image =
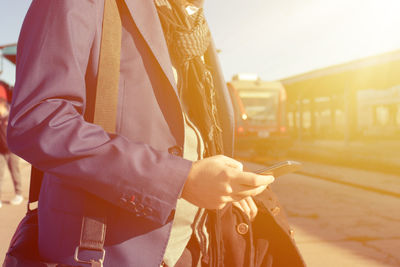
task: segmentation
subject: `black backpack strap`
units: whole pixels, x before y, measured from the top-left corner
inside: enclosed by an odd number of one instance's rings
[[[31,211],[35,209],[31,207],[31,203],[32,204],[38,201],[39,199],[40,190],[43,178],[43,172],[33,166],[32,167],[31,172],[30,183],[29,192],[28,207],[28,211]]]

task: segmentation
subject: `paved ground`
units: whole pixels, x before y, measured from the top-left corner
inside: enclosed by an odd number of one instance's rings
[[[273,187],[288,212],[290,222],[296,232],[295,237],[299,247],[309,267],[363,267],[400,266],[400,198],[386,195],[345,185],[322,180],[299,174],[292,174],[277,178]],[[369,172],[308,162],[303,170],[322,176],[336,177],[340,181],[348,181],[399,193],[400,177],[373,172]],[[19,221],[25,213],[25,205],[11,206],[5,203],[0,210],[0,262],[2,262],[10,239]],[[11,181],[7,174],[3,197],[4,201],[13,198]],[[24,162],[20,162],[25,174],[24,185],[25,198],[27,196],[29,169],[29,165]]]
[[[328,165],[326,164],[321,164],[313,162],[301,161],[303,165],[300,173],[319,177],[323,179],[332,180],[336,181],[336,182],[370,190],[398,197],[400,197],[400,175],[392,174],[384,174],[380,172],[374,171],[361,170],[348,167]]]
[[[315,140],[311,141],[303,140],[301,141],[294,141],[294,142],[288,153],[288,157],[295,157],[311,161],[360,168],[372,171],[378,171],[388,173],[392,173],[400,175],[400,140],[385,140],[363,141],[352,141],[348,142],[337,140]]]
[[[305,175],[292,174],[278,178],[274,188],[288,213],[290,221],[296,232],[295,238],[308,266],[313,267],[322,266],[326,267],[381,266],[400,266],[400,198],[380,194],[364,190],[313,178]],[[384,179],[384,175],[375,177],[377,179]],[[397,182],[400,183],[400,176]]]
[[[296,233],[295,238],[308,266],[313,267],[361,267],[400,266],[400,176],[375,172],[308,162],[304,162],[302,174],[291,174],[277,178],[273,185],[273,189],[278,195],[288,214],[290,222]],[[251,169],[257,169],[261,166],[247,166]],[[321,179],[316,177],[326,178],[332,180]]]

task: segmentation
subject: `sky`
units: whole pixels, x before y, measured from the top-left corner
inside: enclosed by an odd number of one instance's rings
[[[256,73],[264,80],[275,80],[299,74],[313,70],[369,56],[400,49],[400,0],[247,0],[206,0],[205,11],[217,48],[221,50],[220,57],[226,80],[230,80],[235,73]],[[27,0],[0,0],[0,44],[15,43],[17,39],[24,15],[31,1]],[[15,72],[11,64],[5,64],[3,74],[0,78],[13,84]]]
[[[0,45],[3,45],[17,42],[20,29],[26,12],[31,2],[30,0],[0,0]],[[14,84],[15,80],[15,69],[14,65],[10,63],[5,59],[3,62],[3,71],[0,75],[0,79],[4,80],[10,84]]]

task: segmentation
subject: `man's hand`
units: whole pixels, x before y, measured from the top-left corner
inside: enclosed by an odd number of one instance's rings
[[[249,172],[243,172],[243,165],[239,162],[226,156],[218,155],[194,162],[190,171],[182,192],[183,198],[199,207],[210,209],[220,209],[230,202],[239,201],[247,197],[256,195],[265,190],[268,185],[274,181],[274,176],[259,175]]]

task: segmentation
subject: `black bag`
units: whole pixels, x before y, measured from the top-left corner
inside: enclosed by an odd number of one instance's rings
[[[16,231],[12,239],[2,267],[73,267],[73,266],[43,261],[38,250],[38,209],[29,210],[18,226]],[[75,252],[76,262],[91,264],[92,267],[101,267],[103,262],[105,253],[103,248],[104,242],[104,238],[105,225],[103,220],[99,222],[98,218],[93,219],[92,214],[86,214],[82,222],[87,225],[82,229],[80,245],[76,248],[80,248]],[[103,258],[98,260],[93,259],[85,261],[78,260],[79,255],[78,254],[81,249],[98,250],[103,253]],[[85,242],[98,242],[94,247],[91,243],[91,247],[85,246]],[[82,233],[91,233],[87,237],[88,241],[84,238]]]
[[[59,265],[61,264],[43,262],[40,257],[37,244],[38,240],[38,218],[37,209],[33,210],[29,210],[18,226],[16,231],[12,239],[4,262],[2,267],[24,267],[28,266],[33,267],[68,267],[65,265]]]
[[[228,205],[219,213],[219,222],[220,226],[216,226],[216,232],[220,231],[219,243],[217,246],[221,255],[217,256],[220,265],[214,266],[239,267],[304,267],[305,264],[297,248],[291,235],[292,231],[289,226],[286,216],[275,194],[268,188],[254,199],[258,208],[258,214],[252,223],[246,214],[236,207],[232,205]]]

